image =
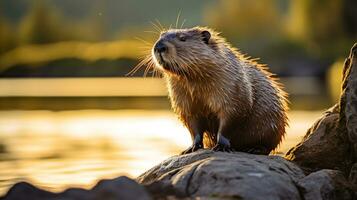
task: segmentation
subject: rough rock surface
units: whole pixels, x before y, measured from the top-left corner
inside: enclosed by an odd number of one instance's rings
[[[100,181],[94,188],[88,190],[73,188],[60,193],[52,193],[35,187],[27,183],[19,183],[13,186],[6,195],[0,199],[13,200],[32,199],[47,200],[69,200],[86,199],[90,200],[105,199],[191,199],[197,197],[204,199],[262,199],[267,200],[271,199],[328,200],[352,200],[357,199],[357,56],[357,44],[355,44],[345,62],[343,78],[342,92],[340,101],[326,112],[309,130],[301,143],[289,150],[285,158],[274,156],[255,155],[237,152],[233,153],[216,152],[209,150],[202,150],[186,155],[174,156],[164,161],[140,176],[135,181],[126,177],[120,177],[116,179]]]
[[[323,116],[315,122],[313,126],[309,129],[303,139],[304,140],[288,151],[286,158],[296,163],[307,171],[309,172],[321,169],[338,169],[344,171],[348,171],[352,163],[350,147],[346,132],[342,132],[338,131],[339,127],[339,115],[338,106],[334,106],[334,107],[325,112]]]
[[[220,197],[239,197],[247,199],[257,199],[258,196],[268,199],[300,199],[299,191],[295,185],[296,181],[305,176],[302,170],[294,164],[278,156],[262,156],[243,153],[228,153],[216,152],[209,150],[203,150],[196,153],[182,156],[176,156],[169,159],[140,176],[137,180],[143,184],[149,184],[158,181],[167,184],[171,184],[178,192],[187,196]]]
[[[243,153],[229,153],[215,152],[208,150],[203,150],[196,153],[182,156],[173,157],[153,168],[138,178],[139,183],[148,184],[158,181],[167,184],[171,184],[178,192],[187,196],[222,197],[240,197],[248,199],[256,199],[257,196],[261,196],[267,199],[282,199],[286,198],[295,199],[300,199],[300,195],[295,183],[298,179],[304,177],[302,170],[296,165],[277,156],[262,156]]]
[[[297,182],[300,187],[300,191],[304,194],[304,199],[324,200],[327,199],[353,199],[353,195],[352,190],[348,184],[348,183],[341,172],[336,170],[330,170],[324,169],[310,174]]]
[[[343,77],[344,77],[343,87],[342,85],[343,92],[341,96],[341,115],[345,114],[344,115],[344,125],[346,126],[354,157],[354,161],[357,161],[357,43],[352,47],[349,58],[347,58],[345,62],[344,73]]]
[[[232,153],[215,152],[210,150],[202,150],[195,153],[179,156],[175,156],[161,163],[137,178],[138,182],[148,186],[159,183],[163,185],[162,189],[155,192],[159,192],[170,186],[174,189],[175,193],[182,197],[195,197],[225,199],[263,199],[267,200],[272,199],[306,199],[354,199],[353,192],[348,182],[341,172],[332,170],[328,171],[321,171],[305,176],[302,170],[295,164],[279,156],[271,156],[255,155],[238,152]]]
[[[354,185],[357,185],[355,172],[350,169],[356,169],[351,167],[357,165],[355,164],[357,160],[357,42],[351,49],[349,57],[345,60],[343,74],[342,94],[339,102],[325,113],[307,132],[302,142],[288,151],[286,158],[296,163],[301,167],[308,171],[315,171],[321,169],[337,169],[342,171],[347,177],[350,172]]]

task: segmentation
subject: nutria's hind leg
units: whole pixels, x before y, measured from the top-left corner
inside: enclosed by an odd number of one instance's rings
[[[217,141],[216,146],[213,147],[212,150],[217,151],[229,152],[233,152],[234,151],[231,145],[230,141],[226,136],[230,134],[235,131],[235,127],[236,121],[235,123],[234,119],[227,117],[228,118],[223,118],[219,119],[219,126],[217,136]]]
[[[231,146],[229,140],[223,136],[221,135],[219,135],[217,140],[217,144],[211,149],[215,151],[229,152],[233,152],[234,150]]]

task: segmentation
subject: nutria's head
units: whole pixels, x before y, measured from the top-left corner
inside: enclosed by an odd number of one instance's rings
[[[217,33],[207,28],[197,27],[189,29],[173,29],[162,32],[159,39],[157,40],[152,49],[152,59],[155,63],[155,67],[165,74],[180,76],[193,76],[198,75],[202,76],[207,70],[204,68],[215,66],[218,58],[220,49],[220,44],[222,40]]]

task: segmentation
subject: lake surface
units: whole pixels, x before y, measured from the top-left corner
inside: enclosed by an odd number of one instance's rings
[[[6,192],[11,185],[17,182],[26,180],[51,191],[60,191],[71,186],[90,188],[101,178],[113,178],[117,176],[124,175],[135,177],[167,158],[180,152],[190,145],[190,137],[188,132],[181,124],[173,113],[168,110],[118,110],[114,111],[104,110],[78,110],[74,111],[0,111],[0,196]],[[279,148],[277,154],[285,153],[288,149],[299,142],[306,131],[321,114],[321,111],[290,111],[290,126],[285,140]]]

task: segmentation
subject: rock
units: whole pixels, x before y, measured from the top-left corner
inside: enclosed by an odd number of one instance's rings
[[[140,185],[133,180],[127,177],[122,176],[115,179],[109,180],[102,180],[95,186],[90,190],[81,189],[77,188],[71,188],[61,193],[54,193],[43,190],[36,187],[28,183],[23,182],[15,184],[1,200],[27,200],[29,199],[40,200],[100,200],[104,199],[109,200],[114,200],[118,199],[123,200],[130,200],[134,199],[143,200],[150,200],[152,199],[149,194],[146,190],[144,186]]]
[[[52,198],[55,200],[74,200],[87,199],[89,200],[94,199],[93,194],[91,193],[87,190],[80,188],[70,188],[61,193],[57,194],[56,198]]]
[[[326,112],[307,132],[302,141],[294,147],[288,151],[285,157],[289,160],[293,161],[303,168],[308,172],[316,171],[322,169],[337,169],[345,172],[348,171],[352,163],[350,148],[349,142],[346,135],[342,135],[340,131],[338,131],[339,127],[339,116],[338,107],[336,106]]]
[[[357,42],[351,49],[349,57],[346,59],[344,68],[343,81],[341,100],[341,126],[345,125],[348,136],[351,146],[351,152],[354,163],[351,167],[349,179],[357,192]]]
[[[56,197],[56,194],[40,189],[28,183],[24,182],[20,182],[18,183],[17,183],[13,186],[10,189],[4,197],[0,198],[2,200],[19,200],[34,199],[39,200],[48,199],[52,199]]]
[[[201,150],[197,152],[185,155],[175,156],[164,161],[137,178],[138,182],[145,185],[149,188],[155,185],[161,185],[163,190],[155,189],[160,192],[164,191],[166,196],[175,196],[178,198],[187,197],[194,198],[199,197],[204,199],[208,198],[227,199],[262,199],[266,200],[273,199],[303,199],[308,200],[317,197],[321,199],[352,199],[355,197],[351,186],[344,176],[342,172],[335,170],[322,170],[306,176],[300,168],[295,164],[279,156],[273,156],[255,155],[238,152],[232,153],[216,152],[209,150]]]
[[[148,193],[145,189],[144,186],[139,185],[138,183],[131,179],[123,176],[112,180],[101,180],[90,192],[94,194],[94,199],[96,200],[107,199],[121,199],[130,200],[135,199],[146,200],[150,200],[151,198]]]
[[[354,157],[354,161],[357,161],[357,42],[352,48],[349,57],[346,59],[344,69],[343,82],[341,100],[341,114],[343,118],[343,122],[347,129],[348,137],[350,142],[352,146],[352,150]]]
[[[302,142],[288,151],[286,155],[286,158],[296,163],[308,172],[316,171],[322,169],[337,169],[342,171],[346,175],[348,175],[352,166],[357,160],[357,43],[352,48],[349,56],[346,60],[344,65],[343,76],[342,92],[340,101],[323,115],[307,132]]]
[[[350,171],[349,178],[350,183],[353,185],[354,189],[356,192],[357,193],[357,163],[355,163],[352,167]],[[355,195],[357,196],[357,194]]]
[[[326,170],[321,170],[310,174],[297,182],[303,192],[305,200],[322,200],[345,199],[353,199],[353,194],[351,186],[340,171],[332,170],[328,170],[324,169]]]
[[[238,153],[231,153],[215,152],[208,150],[203,150],[195,153],[181,156],[175,156],[158,165],[136,179],[140,183],[148,185],[158,182],[169,185],[172,185],[176,192],[183,194],[187,196],[202,197],[236,198],[251,199],[301,199],[299,191],[295,184],[300,179],[304,177],[302,170],[294,164],[278,156],[269,156],[255,155],[237,152]]]

